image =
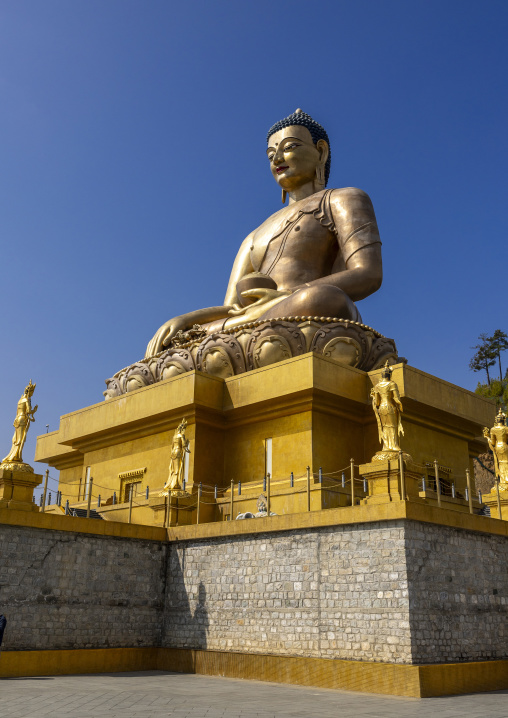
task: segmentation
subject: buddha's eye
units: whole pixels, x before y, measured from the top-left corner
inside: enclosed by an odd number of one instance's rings
[[[272,161],[274,157],[274,154],[272,154],[268,155],[269,162],[270,161]]]
[[[284,147],[284,151],[287,151],[295,148],[301,145],[299,145],[295,143],[290,143],[292,144],[289,144]]]

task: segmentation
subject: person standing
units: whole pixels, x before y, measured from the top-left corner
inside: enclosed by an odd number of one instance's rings
[[[0,646],[1,648],[3,637],[4,631],[7,624],[7,620],[3,614],[0,614]]]

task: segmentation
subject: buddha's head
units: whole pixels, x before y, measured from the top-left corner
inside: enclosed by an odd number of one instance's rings
[[[274,124],[270,129],[267,136],[268,147],[267,154],[273,176],[282,189],[289,192],[294,191],[313,181],[316,192],[326,186],[329,177],[331,157],[328,136],[323,127],[316,122],[307,114],[298,109],[294,113]]]

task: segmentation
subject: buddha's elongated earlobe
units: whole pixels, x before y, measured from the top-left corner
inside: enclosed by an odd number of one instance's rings
[[[319,164],[316,168],[316,183],[324,187],[326,183],[325,184],[325,179],[324,166]]]
[[[282,204],[284,205],[286,202],[287,193],[285,189],[282,189]]]

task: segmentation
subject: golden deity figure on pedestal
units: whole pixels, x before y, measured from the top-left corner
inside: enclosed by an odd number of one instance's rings
[[[161,493],[161,496],[187,496],[187,492],[183,491],[183,485],[185,465],[185,453],[190,454],[189,442],[185,435],[187,424],[185,417],[180,423],[173,436],[168,478]]]
[[[504,491],[508,491],[508,428],[506,425],[506,416],[500,408],[496,417],[494,427],[490,428],[484,427],[483,434],[487,440],[494,457],[495,472],[500,484],[500,490]]]
[[[16,416],[13,425],[15,429],[14,435],[12,441],[12,447],[10,452],[3,460],[0,466],[4,469],[12,469],[18,471],[33,472],[33,468],[22,461],[22,453],[30,424],[35,421],[34,415],[38,408],[38,404],[32,409],[31,402],[31,398],[37,385],[30,381],[25,389],[23,394],[18,402]]]
[[[392,370],[387,361],[382,372],[382,379],[371,389],[372,406],[377,420],[379,436],[379,440],[383,448],[373,457],[372,461],[383,461],[393,458],[398,455],[401,449],[399,441],[399,436],[404,434],[401,419],[403,409],[397,384],[391,380]]]

